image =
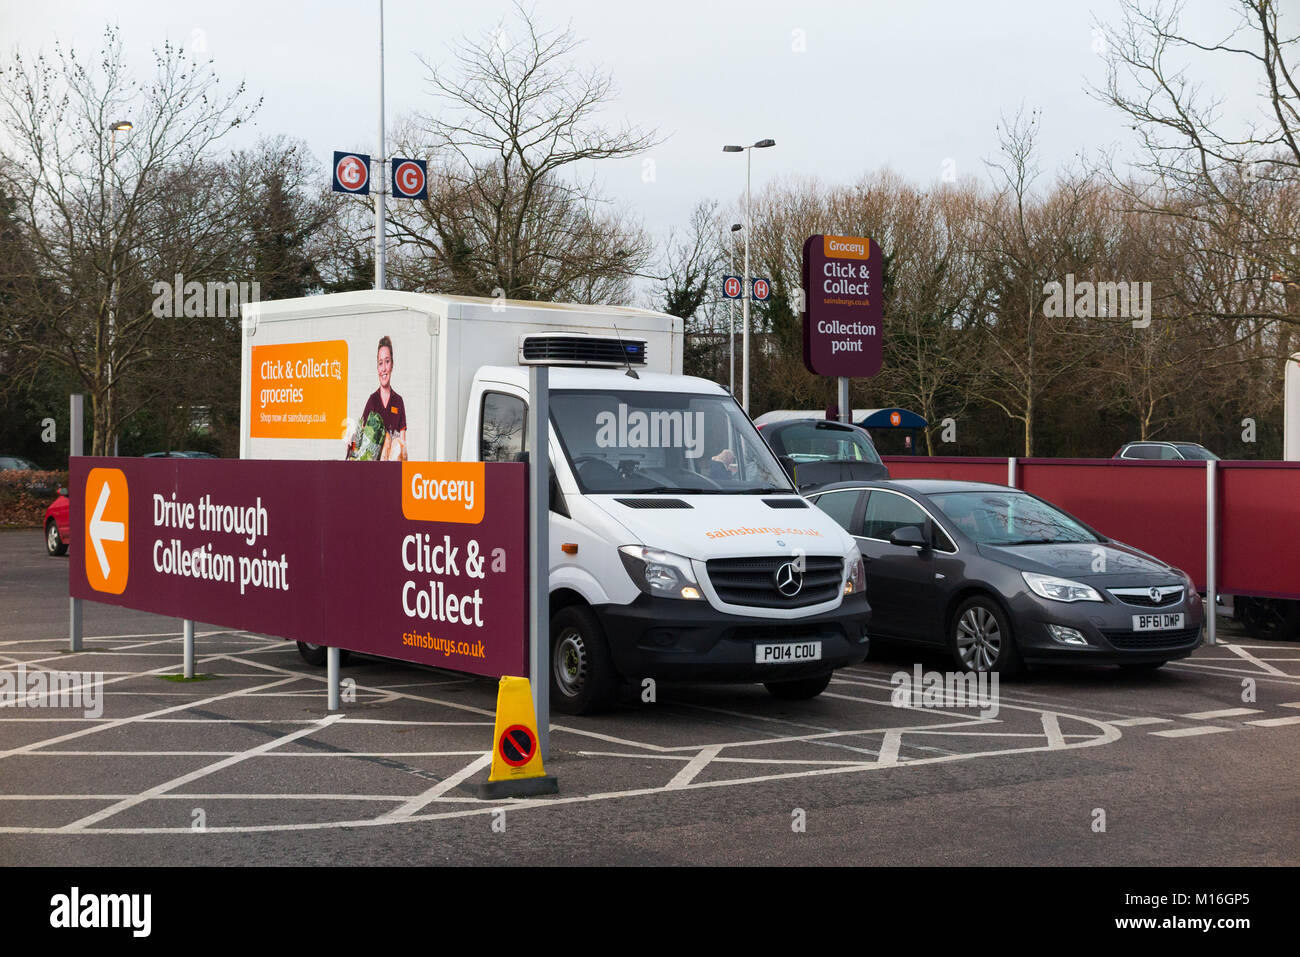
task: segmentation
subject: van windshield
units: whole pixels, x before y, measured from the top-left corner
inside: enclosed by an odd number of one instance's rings
[[[731,396],[635,391],[554,391],[550,398],[551,420],[579,485],[584,493],[648,494],[669,493],[712,494],[794,492],[789,479],[742,410]]]

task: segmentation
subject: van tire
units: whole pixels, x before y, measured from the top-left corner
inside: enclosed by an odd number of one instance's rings
[[[778,682],[765,682],[764,686],[771,695],[781,700],[807,700],[817,697],[828,687],[833,673],[828,671],[824,674],[802,679]]]
[[[605,635],[599,621],[590,608],[580,605],[570,605],[559,610],[550,620],[551,652],[549,661],[550,698],[553,709],[568,714],[593,714],[608,708],[616,695],[618,683]]]
[[[328,646],[298,641],[297,646],[299,653],[307,664],[319,667],[327,666],[328,657]],[[350,655],[348,650],[340,650],[339,656],[340,666],[346,663]]]

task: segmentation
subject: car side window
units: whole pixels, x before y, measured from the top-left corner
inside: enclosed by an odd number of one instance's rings
[[[482,401],[480,444],[480,459],[485,462],[508,462],[517,461],[517,456],[526,448],[526,432],[527,404],[517,396],[494,392],[485,392]]]
[[[829,492],[819,496],[814,503],[831,517],[842,527],[851,534],[861,534],[860,529],[854,529],[852,520],[856,511],[856,507],[862,493],[855,490]]]
[[[900,494],[877,489],[871,492],[865,508],[862,536],[887,542],[897,528],[911,525],[923,530],[927,517],[926,513],[915,503]]]
[[[1175,447],[1167,445],[1159,446],[1159,458],[1162,460],[1181,460],[1181,456]]]
[[[1132,459],[1153,459],[1157,456],[1155,450],[1152,446],[1137,444],[1129,447],[1126,451],[1124,457]]]

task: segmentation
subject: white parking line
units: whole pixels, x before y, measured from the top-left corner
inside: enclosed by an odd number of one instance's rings
[[[1216,726],[1201,726],[1203,727],[1184,728],[1150,732],[1152,735],[1172,738],[1179,737],[1184,737],[1232,731],[1234,729]]]
[[[1181,717],[1196,720],[1204,720],[1262,713],[1262,709],[1242,708],[1224,709],[1181,714]]]
[[[1291,702],[1287,703],[1283,703],[1279,705],[1280,707],[1300,709],[1300,702]]]
[[[1107,723],[1122,727],[1135,727],[1155,724],[1172,723],[1172,719],[1152,716],[1144,716],[1110,721]]]
[[[1277,718],[1254,720],[1246,722],[1248,724],[1261,727],[1273,727],[1289,725],[1300,724],[1300,716],[1288,716]]]

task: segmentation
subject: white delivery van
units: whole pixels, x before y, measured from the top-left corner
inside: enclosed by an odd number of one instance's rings
[[[413,461],[516,461],[524,459],[529,361],[549,363],[551,487],[549,572],[552,704],[572,714],[596,710],[611,702],[621,682],[640,685],[643,679],[763,683],[778,698],[810,698],[825,690],[833,669],[865,658],[868,646],[863,565],[854,541],[834,520],[799,496],[782,467],[729,392],[711,381],[682,375],[683,323],[676,317],[634,308],[523,302],[385,291],[363,291],[246,305],[242,346],[241,457],[285,459],[344,458],[343,421],[374,405],[387,354],[390,426],[402,408],[406,456]],[[286,382],[287,373],[317,378]]]

